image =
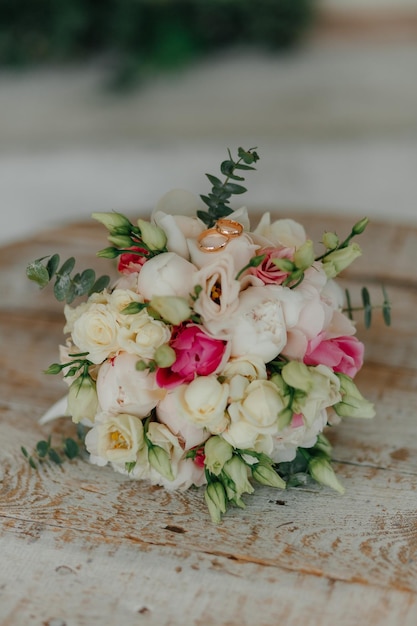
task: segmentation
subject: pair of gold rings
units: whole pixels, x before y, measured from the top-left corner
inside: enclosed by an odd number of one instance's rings
[[[229,243],[230,239],[240,236],[243,231],[243,226],[238,222],[234,220],[224,219],[220,219],[215,223],[214,227],[206,230],[201,233],[198,238],[198,247],[204,252],[216,252],[221,250]]]

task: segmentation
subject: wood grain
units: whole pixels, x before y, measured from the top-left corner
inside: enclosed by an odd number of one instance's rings
[[[171,493],[90,465],[85,458],[69,462],[62,467],[45,465],[38,471],[31,470],[20,451],[21,444],[29,448],[51,431],[55,439],[74,433],[74,426],[65,418],[41,428],[37,420],[47,407],[67,390],[60,377],[46,377],[41,371],[57,358],[57,347],[62,338],[63,310],[46,291],[42,293],[25,279],[25,267],[32,259],[57,251],[64,257],[75,255],[81,268],[93,265],[100,273],[109,271],[106,262],[94,258],[94,252],[105,245],[102,227],[94,224],[72,224],[0,250],[0,371],[0,625],[54,626],[132,624],[316,625],[416,626],[417,620],[417,320],[417,229],[377,223],[371,225],[360,241],[366,253],[343,277],[352,294],[369,284],[374,300],[379,297],[379,282],[385,283],[394,305],[392,328],[386,329],[377,314],[370,331],[358,322],[358,335],[367,343],[366,362],[357,380],[362,391],[376,403],[377,415],[373,420],[347,419],[328,433],[334,446],[335,468],[347,491],[343,497],[318,487],[279,491],[261,487],[247,501],[245,510],[230,510],[219,527],[211,525],[200,492]],[[316,242],[324,230],[336,230],[342,237],[349,232],[353,219],[306,215],[300,218]]]

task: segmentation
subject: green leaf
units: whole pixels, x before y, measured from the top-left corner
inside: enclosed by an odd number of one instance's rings
[[[146,303],[134,302],[132,302],[124,308],[121,312],[122,314],[126,314],[126,315],[139,313],[141,311],[145,308],[147,308],[148,304]]]
[[[40,288],[44,287],[48,284],[50,279],[48,271],[44,265],[42,264],[40,260],[36,260],[28,265],[26,269],[26,275],[28,279],[38,284]]]
[[[353,312],[351,302],[350,293],[348,289],[345,289],[346,303],[346,309],[348,316],[350,320],[353,320]]]
[[[66,299],[68,293],[71,286],[71,280],[70,275],[66,273],[62,275],[58,275],[54,287],[54,293],[55,297],[58,301],[62,301]]]
[[[43,441],[38,441],[36,445],[36,451],[40,459],[41,458],[45,458],[48,453],[50,449],[50,443],[49,441],[41,440]]]
[[[91,287],[88,295],[90,295],[93,293],[100,292],[107,288],[110,282],[110,277],[107,275],[101,275]]]
[[[72,271],[75,265],[75,259],[74,257],[70,257],[65,261],[61,267],[58,272],[59,275],[70,274]]]
[[[50,460],[58,465],[62,464],[62,460],[58,453],[52,448],[50,448],[48,452],[48,455]]]
[[[24,456],[28,459],[29,458],[29,454],[27,450],[24,446],[21,446],[21,451]]]
[[[76,458],[79,454],[80,450],[79,446],[75,440],[71,438],[66,438],[64,441],[64,452],[66,456],[70,459],[72,459]]]
[[[365,327],[368,328],[370,327],[372,318],[372,307],[371,305],[369,292],[367,288],[363,287],[361,292],[364,310],[364,319]]]
[[[227,183],[224,185],[224,189],[231,194],[235,194],[236,195],[246,193],[247,189],[241,185],[240,185],[233,183]]]
[[[206,176],[214,187],[222,187],[222,181],[218,178],[210,174],[206,173]]]
[[[384,296],[384,300],[382,308],[382,312],[384,321],[387,326],[391,326],[391,305],[389,301],[388,295],[384,287],[382,287],[383,294]]]
[[[87,269],[82,272],[82,275],[78,274],[74,277],[73,282],[75,291],[75,295],[80,296],[85,294],[89,292],[95,281],[95,271],[91,269]]]
[[[54,276],[58,268],[60,261],[60,256],[57,254],[53,254],[48,261],[46,266],[49,276],[50,279]]]

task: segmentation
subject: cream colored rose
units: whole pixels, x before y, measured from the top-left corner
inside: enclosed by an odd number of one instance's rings
[[[231,421],[223,435],[224,439],[236,448],[248,448],[256,446],[260,437],[274,435],[278,430],[278,414],[285,406],[276,386],[272,382],[265,380],[255,380],[246,387],[244,395],[239,401],[232,401],[228,407],[228,411]],[[270,439],[266,445],[270,448]]]
[[[166,391],[158,387],[155,380],[155,374],[148,371],[139,371],[135,368],[139,357],[122,351],[117,356],[106,362],[101,366],[98,374],[96,386],[99,404],[103,411],[115,413],[128,413],[140,417],[146,417],[165,395]]]
[[[229,388],[227,384],[221,384],[215,376],[203,376],[195,378],[189,385],[181,385],[174,389],[175,404],[179,417],[188,421],[198,427],[207,429],[211,434],[219,434],[225,429],[228,423],[228,418],[225,412],[228,398]]]
[[[169,391],[166,395],[159,403],[155,410],[159,421],[167,426],[170,430],[180,441],[184,450],[188,450],[204,442],[211,435],[202,427],[197,425],[184,416],[179,414],[177,408],[175,391]]]
[[[282,246],[288,248],[299,248],[307,239],[304,227],[297,222],[291,219],[279,219],[271,223],[269,211],[262,216],[262,217],[258,225],[254,231],[254,233],[266,239],[274,246]]]
[[[116,415],[105,412],[97,416],[93,427],[87,434],[85,440],[86,447],[88,451],[92,456],[92,462],[99,464],[104,464],[108,462],[121,463],[126,463],[135,461],[139,450],[144,446],[143,426],[142,422],[138,417],[125,413],[121,413]]]
[[[195,284],[201,286],[201,290],[197,299],[194,304],[194,308],[195,312],[201,315],[204,325],[207,330],[218,338],[223,336],[222,330],[230,325],[239,303],[238,298],[240,287],[240,283],[235,278],[235,271],[233,260],[228,254],[224,254],[221,258],[218,258],[216,253],[216,259],[210,264],[203,267],[196,273],[194,278]]]
[[[108,302],[109,306],[116,314],[120,314],[120,318],[122,321],[129,317],[122,312],[126,307],[132,303],[143,303],[143,297],[131,289],[115,288],[110,295]]]
[[[194,265],[174,252],[168,252],[159,254],[146,262],[142,267],[138,277],[138,281],[137,285],[139,293],[147,300],[151,300],[153,296],[180,296],[186,298],[192,293],[195,282],[194,276],[196,269]]]
[[[118,341],[121,349],[144,359],[152,359],[157,348],[169,341],[171,334],[169,327],[163,322],[156,320],[149,316],[145,309],[134,315],[126,316],[126,324],[118,329]]]
[[[224,332],[229,334],[231,346],[231,356],[236,357],[248,354],[259,357],[266,363],[275,358],[282,350],[286,343],[287,337],[285,319],[281,304],[277,297],[277,290],[284,289],[274,285],[258,286],[249,287],[240,294],[238,306],[229,320]]]
[[[231,379],[234,375],[240,375],[248,379],[249,382],[259,379],[266,379],[267,377],[266,367],[264,361],[257,355],[248,354],[243,356],[230,358],[221,373],[227,380]]]
[[[72,327],[71,334],[73,343],[77,346],[80,352],[88,352],[88,359],[97,365],[110,356],[116,353],[119,348],[118,341],[118,334],[119,326],[114,312],[105,304],[92,302],[88,302],[80,311],[75,310],[70,313],[66,307],[65,312],[69,321],[65,328],[67,330]],[[80,313],[78,316],[73,313]]]

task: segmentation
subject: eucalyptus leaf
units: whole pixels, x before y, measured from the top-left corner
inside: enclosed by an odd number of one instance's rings
[[[36,260],[28,265],[26,269],[26,274],[29,279],[30,280],[38,284],[40,288],[44,287],[50,282],[50,277],[47,268],[39,261],[41,260]]]
[[[107,288],[110,282],[110,277],[107,275],[102,275],[96,280],[92,286],[89,291],[89,294],[100,292]]]
[[[58,272],[59,275],[70,274],[72,271],[75,265],[75,259],[74,257],[70,257],[65,261],[61,267]]]
[[[70,275],[66,273],[62,275],[57,275],[57,279],[54,286],[54,292],[55,298],[59,301],[63,301],[67,298],[67,294],[71,286],[71,280]]]

